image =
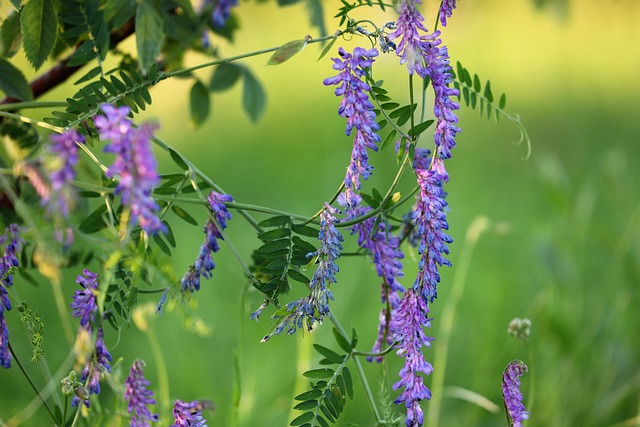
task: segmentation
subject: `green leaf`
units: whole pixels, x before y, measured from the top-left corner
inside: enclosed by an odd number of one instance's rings
[[[32,100],[33,96],[32,91],[26,79],[20,70],[4,59],[0,59],[0,89],[8,96],[24,101]]]
[[[57,13],[54,0],[30,0],[23,8],[21,14],[21,24],[22,32],[24,37],[23,46],[27,58],[35,69],[39,69],[52,51],[56,40],[57,20]]]
[[[351,354],[352,348],[348,340],[343,337],[341,333],[335,328],[333,328],[333,333],[336,340],[339,346],[345,351]]]
[[[336,353],[332,350],[326,347],[322,346],[318,344],[313,344],[314,348],[323,356],[333,363],[338,364],[342,364],[344,361],[344,356],[341,356]]]
[[[354,348],[356,347],[358,340],[358,335],[356,330],[354,326],[352,329],[351,347]]]
[[[164,39],[163,18],[159,11],[147,0],[141,0],[137,6],[135,28],[136,40],[136,44],[141,70],[147,70],[156,59],[160,51]]]
[[[103,11],[105,21],[111,23],[111,28],[117,29],[121,27],[132,17],[136,9],[136,4],[135,0],[111,0],[104,2]]]
[[[490,82],[488,79],[487,82],[485,86],[484,95],[486,99],[490,102],[493,102],[493,95],[491,91],[491,87]]]
[[[313,379],[329,378],[333,376],[334,372],[334,370],[327,368],[319,368],[321,369],[316,369],[307,371],[303,373],[303,376]]]
[[[477,74],[474,74],[473,83],[473,90],[478,93],[480,93],[481,89],[481,83],[479,78]]]
[[[266,95],[260,83],[249,70],[243,69],[244,84],[243,87],[243,108],[248,115],[252,122],[256,123],[260,119],[264,112],[266,105]]]
[[[320,426],[321,427],[329,427],[329,425],[325,419],[318,415],[316,417],[316,420]]]
[[[9,1],[13,8],[17,11],[19,11],[22,5],[22,1],[20,0],[9,0]]]
[[[347,393],[350,399],[353,399],[353,382],[351,374],[348,368],[345,366],[342,371],[342,375],[345,382],[345,385]]]
[[[507,94],[503,93],[500,98],[499,103],[499,107],[500,109],[504,109],[506,105],[506,95]]]
[[[192,124],[197,128],[204,122],[209,114],[210,104],[209,94],[206,87],[200,80],[196,80],[190,91],[190,115]]]
[[[172,205],[171,210],[180,218],[189,223],[193,225],[198,225],[198,224],[197,220],[196,220],[184,210],[176,205]]]
[[[285,215],[278,215],[280,216],[275,216],[264,220],[259,223],[258,224],[259,227],[271,227],[282,226],[290,223],[291,219],[289,216]]]
[[[293,420],[290,422],[290,426],[299,426],[309,421],[313,418],[313,412],[307,412],[297,417]]]
[[[210,90],[216,92],[222,92],[232,87],[236,82],[240,76],[243,68],[231,63],[224,63],[217,66],[212,76],[209,87]]]
[[[364,202],[369,206],[374,209],[378,207],[379,203],[380,202],[371,196],[361,191],[360,195],[361,195]]]
[[[103,216],[107,211],[107,207],[103,204],[86,217],[84,221],[79,225],[79,229],[84,233],[89,234],[96,232],[105,227],[106,225],[104,221]]]
[[[293,409],[304,411],[309,409],[316,408],[318,404],[317,400],[308,400],[300,403],[294,406]]]
[[[286,237],[291,235],[291,230],[287,228],[280,228],[272,230],[259,234],[258,236],[259,240],[268,241],[276,240],[281,238]]]
[[[182,169],[184,170],[188,170],[189,168],[188,166],[182,158],[177,152],[172,149],[169,149],[169,153],[171,157],[176,164],[178,166]]]
[[[21,47],[23,37],[20,26],[20,15],[17,13],[11,13],[2,23],[0,30],[0,57],[9,58],[15,55]]]
[[[319,230],[313,227],[306,225],[293,224],[292,227],[293,232],[297,234],[309,237],[316,237],[316,239],[319,235]]]
[[[426,120],[426,121],[419,124],[414,127],[412,133],[414,137],[415,138],[427,129],[434,123],[434,119],[429,119],[431,120]]]
[[[322,396],[322,391],[318,389],[313,389],[300,394],[294,397],[294,399],[300,401],[304,401],[312,399],[316,399]]]
[[[334,38],[325,46],[320,55],[318,59],[318,61],[322,59],[331,49],[337,40],[337,38]],[[320,1],[318,0],[310,0],[313,1]]]
[[[79,79],[73,83],[75,84],[73,85],[77,85],[88,81],[99,75],[101,71],[102,70],[100,66],[96,66],[98,67],[95,67],[90,70]]]
[[[287,273],[290,278],[296,281],[301,283],[306,284],[310,283],[310,280],[303,274],[295,270],[289,269]]]
[[[258,248],[258,251],[264,255],[284,249],[288,249],[291,244],[289,238],[285,238],[277,240],[271,241],[265,244]]]
[[[386,102],[388,103],[381,104],[382,109],[387,110],[393,110],[397,108],[400,104],[396,102]]]
[[[169,256],[171,256],[171,251],[167,245],[164,241],[160,236],[156,234],[157,235],[153,235],[153,240],[163,252]]]
[[[380,151],[381,151],[389,145],[394,139],[397,134],[397,130],[395,129],[394,129],[389,132],[380,146]]]
[[[288,42],[277,49],[267,62],[267,65],[278,65],[283,63],[288,60],[301,51],[302,51],[307,44],[307,39],[301,39]]]

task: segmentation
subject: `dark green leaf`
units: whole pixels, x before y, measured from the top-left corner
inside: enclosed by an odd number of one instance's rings
[[[361,195],[363,200],[366,204],[374,209],[378,207],[379,203],[379,201],[367,194],[361,191],[360,195]]]
[[[320,37],[323,37],[327,35],[327,31],[324,19],[324,11],[323,4],[322,0],[306,0],[305,3],[309,16],[309,23],[313,26],[318,28]],[[333,42],[337,39],[335,38],[331,41]]]
[[[304,401],[312,399],[317,399],[322,396],[322,391],[318,389],[313,389],[315,390],[310,390],[300,394],[294,397],[294,399],[300,401]]]
[[[313,418],[313,414],[312,412],[308,412],[301,415],[297,417],[293,420],[291,421],[290,426],[299,426],[309,421]]]
[[[413,128],[412,135],[413,133],[414,138],[416,138],[423,132],[427,129],[434,123],[434,119],[430,119],[417,125]]]
[[[167,221],[162,221],[165,226],[167,230],[167,232],[165,235],[165,237],[170,245],[174,248],[176,247],[176,242],[173,231],[170,225]]]
[[[172,205],[171,210],[180,218],[189,223],[193,225],[197,225],[198,223],[195,219],[184,210],[176,205]]]
[[[99,75],[101,71],[101,68],[102,67],[98,66],[93,68],[83,75],[81,78],[74,82],[74,85],[79,85],[77,84],[83,83],[90,80]]]
[[[136,14],[135,32],[136,36],[136,45],[141,69],[146,70],[155,62],[156,58],[160,51],[164,38],[163,18],[160,12],[147,0],[141,0],[138,4]]]
[[[389,132],[380,146],[380,150],[382,150],[385,148],[393,141],[397,134],[397,130],[394,129]]]
[[[290,278],[298,282],[306,284],[310,283],[310,280],[303,274],[295,270],[289,269],[287,273]]]
[[[293,224],[292,227],[293,232],[297,234],[309,237],[316,237],[316,239],[319,235],[319,230],[313,227],[306,225]]]
[[[473,88],[475,92],[480,93],[481,89],[481,83],[479,78],[477,74],[474,74],[473,83]]]
[[[259,228],[260,227],[273,227],[285,225],[290,223],[292,219],[288,216],[284,215],[279,215],[281,216],[276,216],[268,218],[258,223]]]
[[[458,60],[456,63],[456,70],[457,76],[459,81],[464,81],[464,68],[460,62]]]
[[[321,53],[318,59],[318,61],[322,59],[331,49],[335,43],[337,39],[338,38],[333,38],[324,48]],[[319,2],[319,0],[310,0],[314,2]]]
[[[491,88],[490,81],[488,80],[485,86],[484,93],[485,98],[490,102],[493,102],[493,95],[491,91]]]
[[[24,101],[32,100],[33,96],[32,91],[26,79],[20,70],[4,59],[0,59],[0,89],[8,96]]]
[[[474,110],[475,109],[477,102],[477,93],[475,92],[471,92],[470,95],[470,100],[471,106]]]
[[[334,372],[332,369],[326,368],[319,368],[321,369],[316,369],[307,371],[303,373],[303,376],[314,379],[329,378],[333,376]]]
[[[320,405],[320,409],[324,416],[330,421],[335,423],[336,419],[336,418],[329,410],[326,405]]]
[[[106,225],[103,218],[107,211],[107,208],[105,204],[101,205],[85,218],[85,220],[80,224],[79,229],[84,233],[89,234],[94,233],[105,227]]]
[[[9,0],[9,1],[13,8],[17,11],[19,11],[22,5],[22,1],[20,0]]]
[[[357,346],[358,339],[358,335],[356,330],[354,326],[352,329],[351,347],[354,348]]]
[[[212,76],[209,88],[212,91],[217,92],[221,92],[228,89],[234,85],[240,76],[242,69],[236,65],[231,63],[224,63],[217,66]]]
[[[111,27],[115,29],[122,27],[133,15],[136,8],[136,4],[135,0],[111,0],[104,2],[103,11],[105,21],[111,23]]]
[[[396,102],[386,102],[388,103],[381,104],[382,109],[387,110],[393,110],[397,108],[400,104]]]
[[[500,109],[504,109],[506,105],[506,95],[507,94],[503,93],[500,98],[499,103],[499,107]]]
[[[345,366],[342,371],[342,375],[345,382],[345,385],[347,393],[350,399],[353,399],[353,383],[351,375],[349,369]]]
[[[265,244],[258,248],[258,251],[262,253],[263,255],[284,249],[288,249],[291,244],[290,240],[287,238],[271,241]]]
[[[192,124],[197,128],[202,124],[209,114],[210,104],[209,94],[204,84],[197,79],[190,91],[190,115]]]
[[[89,106],[82,102],[72,98],[67,98],[66,100],[70,107],[73,109],[83,113],[89,113],[91,112],[91,108]]]
[[[52,51],[56,40],[57,20],[57,13],[54,0],[29,0],[23,8],[21,14],[21,25],[23,37],[23,47],[28,60],[32,64],[35,69],[39,69]]]
[[[318,344],[313,344],[314,348],[322,355],[330,361],[336,364],[341,364],[344,360],[344,356],[341,356],[336,353],[332,350],[326,347],[322,346]]]
[[[317,400],[308,400],[300,403],[294,406],[293,409],[299,410],[303,411],[309,409],[316,408],[318,404]]]
[[[274,52],[267,62],[267,65],[278,65],[283,63],[291,58],[302,50],[307,44],[307,39],[297,40],[291,41],[283,45]]]
[[[321,427],[329,427],[329,425],[325,419],[320,416],[316,416],[316,420]]]
[[[178,166],[182,169],[184,170],[188,170],[189,168],[182,158],[178,153],[171,149],[169,149],[169,152],[171,157],[176,164]]]
[[[167,245],[164,241],[158,234],[152,236],[154,241],[163,252],[169,256],[171,256],[171,251]]]
[[[389,122],[385,119],[384,119],[379,122],[378,121],[379,129],[380,130],[381,130],[385,128],[388,123]]]
[[[462,88],[463,100],[464,98],[465,105],[469,106],[469,90],[466,86]]]
[[[258,121],[264,112],[266,105],[266,95],[260,83],[249,70],[245,69],[243,71],[244,82],[243,89],[243,108],[250,118],[254,123]]]
[[[258,237],[259,239],[267,242],[289,236],[291,235],[291,230],[287,228],[280,228],[272,230],[259,234]]]
[[[335,328],[333,328],[333,333],[337,343],[343,350],[349,353],[351,353],[352,349],[352,347],[347,339],[341,335],[341,333]]]
[[[0,57],[9,58],[15,55],[21,47],[23,37],[20,26],[20,14],[13,12],[2,23],[0,30]]]
[[[315,246],[297,236],[293,236],[292,239],[293,243],[298,246],[294,247],[294,249],[300,249],[305,255],[310,252],[315,252],[316,250]]]

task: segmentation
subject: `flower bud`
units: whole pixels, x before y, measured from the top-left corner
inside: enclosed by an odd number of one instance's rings
[[[75,389],[75,395],[80,399],[84,401],[89,399],[89,393],[87,389],[83,386],[80,386]]]

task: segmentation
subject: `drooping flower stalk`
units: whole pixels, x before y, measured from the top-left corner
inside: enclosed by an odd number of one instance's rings
[[[528,369],[524,362],[518,360],[514,360],[509,363],[503,373],[502,386],[503,401],[505,408],[509,427],[522,427],[521,422],[529,418],[529,412],[525,411],[525,407],[522,402],[523,398],[520,388],[520,382],[519,377],[523,375]]]
[[[174,424],[170,427],[207,427],[206,423],[206,419],[203,418],[201,411],[199,407],[200,406],[198,401],[186,402],[179,400],[175,400],[173,412],[174,414]]]
[[[336,263],[342,249],[343,238],[335,226],[338,220],[335,216],[339,211],[326,203],[320,217],[320,230],[319,234],[320,246],[318,252],[307,254],[308,257],[317,256],[319,260],[318,265],[309,284],[310,295],[287,304],[287,314],[282,316],[274,315],[280,321],[271,333],[263,338],[262,342],[267,341],[273,334],[278,335],[284,331],[289,334],[293,334],[306,323],[307,330],[311,330],[326,317],[330,314],[329,301],[335,299],[329,288],[330,284],[337,282],[336,275],[339,269]]]
[[[200,282],[202,276],[210,280],[215,264],[211,255],[220,249],[218,239],[223,239],[218,226],[225,230],[227,225],[226,221],[232,218],[224,203],[234,201],[230,195],[218,193],[213,191],[208,195],[208,200],[214,219],[209,219],[204,227],[205,239],[200,248],[199,253],[194,263],[188,270],[183,277],[181,281],[181,289],[182,293],[193,293],[200,289]]]
[[[84,289],[75,291],[71,305],[73,317],[80,318],[80,327],[78,333],[79,337],[84,336],[91,336],[96,319],[96,315],[99,311],[97,301],[98,275],[90,271],[85,269],[82,275],[78,275],[76,282]],[[89,379],[87,388],[89,394],[100,394],[100,386],[99,381],[103,372],[111,372],[111,356],[104,342],[104,334],[102,326],[99,326],[97,331],[95,345],[91,357],[87,358],[81,376],[81,383]],[[80,400],[77,396],[72,399],[72,406],[77,406]],[[90,406],[88,398],[83,401],[86,407]]]
[[[157,403],[153,397],[153,392],[147,388],[151,383],[145,378],[143,368],[145,363],[141,360],[136,360],[132,365],[128,376],[125,382],[125,392],[124,396],[127,403],[127,411],[131,416],[130,427],[150,427],[149,422],[153,422],[158,421],[159,416],[155,414],[152,415],[148,406]]]
[[[367,148],[377,152],[380,137],[376,132],[379,128],[376,119],[376,114],[372,111],[374,107],[369,98],[370,86],[366,83],[365,78],[378,53],[376,49],[366,50],[358,47],[354,49],[353,54],[348,53],[342,48],[338,49],[341,58],[334,58],[334,69],[340,71],[338,75],[325,79],[323,83],[327,85],[339,85],[335,90],[335,95],[343,97],[338,112],[340,116],[347,118],[346,134],[350,135],[354,128],[356,132],[350,161],[344,182],[346,188],[339,200],[347,210],[354,208],[359,202],[355,193],[361,186],[360,178],[367,180],[373,168],[368,161]]]
[[[4,312],[12,309],[7,289],[13,285],[13,276],[15,269],[19,267],[19,260],[18,255],[21,251],[25,241],[20,236],[24,230],[16,224],[11,224],[0,237],[0,366],[7,369],[11,367],[12,356],[8,346],[9,342],[9,332]]]
[[[119,178],[116,194],[121,196],[123,205],[130,207],[132,219],[146,232],[150,234],[166,231],[166,227],[155,213],[159,208],[151,195],[152,190],[159,182],[155,158],[151,149],[151,140],[157,125],[146,123],[137,128],[133,128],[133,123],[127,117],[130,111],[128,106],[116,107],[104,103],[101,108],[105,116],[96,116],[94,120],[101,139],[111,141],[105,146],[104,151],[116,154],[116,158],[106,173],[107,178]]]

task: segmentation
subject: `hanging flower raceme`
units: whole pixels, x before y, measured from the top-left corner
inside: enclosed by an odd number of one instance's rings
[[[401,58],[399,63],[404,64],[406,63],[409,74],[416,72],[420,75],[424,75],[424,69],[425,65],[422,51],[420,31],[428,32],[423,23],[424,19],[416,7],[421,4],[421,0],[403,0],[400,6],[400,13],[396,23],[397,29],[389,37],[392,39],[401,38],[396,47],[396,54]]]
[[[407,414],[405,420],[407,427],[423,426],[423,412],[420,406],[420,400],[431,399],[431,393],[424,383],[422,375],[429,375],[433,370],[432,366],[426,361],[422,353],[422,346],[429,347],[432,339],[424,334],[424,328],[430,327],[429,311],[427,303],[418,290],[410,288],[404,294],[397,307],[393,310],[390,323],[390,329],[395,340],[399,342],[397,354],[405,358],[405,365],[399,372],[400,380],[393,385],[393,389],[405,388],[396,400],[396,404],[404,403],[407,409]]]
[[[73,317],[80,318],[80,327],[78,333],[79,338],[90,336],[93,332],[93,326],[96,321],[96,314],[99,311],[97,301],[98,275],[90,271],[85,269],[82,275],[78,275],[76,282],[84,289],[75,291],[71,305]],[[107,372],[111,372],[111,367],[110,363],[112,359],[104,343],[104,334],[102,326],[99,326],[96,336],[95,346],[92,350],[92,357],[87,358],[81,376],[81,382],[85,382],[89,378],[88,387],[89,394],[100,394],[100,386],[99,381],[102,373]],[[77,396],[72,399],[72,406],[77,406],[80,400]],[[86,407],[89,407],[89,400],[87,399],[83,401]]]
[[[211,255],[220,249],[218,239],[223,239],[218,226],[225,230],[227,225],[226,221],[232,218],[224,203],[234,201],[230,195],[218,193],[213,190],[208,197],[208,201],[215,221],[209,218],[204,228],[206,238],[200,248],[199,253],[194,263],[188,270],[183,277],[181,281],[181,289],[182,293],[192,293],[200,289],[200,284],[201,276],[210,279],[215,265]]]
[[[43,199],[49,214],[59,213],[64,218],[68,217],[69,213],[75,202],[76,196],[76,191],[70,184],[75,178],[76,174],[74,168],[78,161],[78,143],[85,143],[83,138],[75,129],[69,129],[60,134],[53,134],[49,137],[52,142],[48,148],[53,157],[49,167],[49,178],[51,185],[51,190],[47,199]]]
[[[451,17],[454,9],[456,8],[456,0],[442,0],[441,5],[439,12],[440,21],[444,27],[447,25],[447,18]]]
[[[404,258],[403,252],[399,249],[400,241],[398,237],[391,235],[389,227],[380,222],[374,232],[376,218],[372,217],[356,224],[352,228],[352,234],[358,234],[358,245],[370,253],[378,276],[382,278],[381,291],[381,302],[386,305],[387,301],[392,310],[397,307],[404,289],[398,279],[403,276],[403,266],[400,260]],[[373,353],[381,352],[385,343],[390,346],[393,342],[393,338],[389,330],[387,319],[392,315],[383,307],[379,316],[378,336],[372,350]],[[364,215],[372,209],[368,207],[358,207],[349,213],[349,219],[353,219]],[[373,358],[367,356],[367,360],[380,362],[382,357]]]
[[[199,401],[185,402],[177,399],[174,404],[174,408],[173,410],[175,422],[171,427],[207,427],[206,423],[206,419],[203,418],[201,411],[199,408]]]
[[[8,346],[9,340],[9,332],[4,313],[12,308],[7,289],[13,285],[13,273],[19,266],[18,254],[21,252],[24,241],[19,235],[25,230],[15,224],[11,224],[0,237],[0,366],[7,369],[11,367],[12,356]]]
[[[146,388],[151,384],[144,376],[143,368],[145,363],[141,360],[136,360],[132,365],[128,376],[125,382],[125,400],[127,403],[127,412],[132,415],[130,427],[150,427],[149,422],[158,421],[159,416],[155,414],[152,415],[148,407],[149,405],[153,405],[157,402],[153,398],[153,392]]]
[[[507,415],[509,426],[514,427],[522,427],[522,421],[528,419],[529,414],[526,410],[522,402],[523,398],[520,388],[520,382],[519,377],[523,375],[528,369],[526,365],[521,361],[515,360],[508,364],[503,373],[502,384],[502,388],[503,400]]]
[[[340,256],[343,238],[335,226],[339,220],[334,216],[340,212],[325,202],[324,208],[320,216],[320,230],[319,234],[320,248],[317,252],[308,254],[308,257],[317,256],[319,260],[318,265],[309,284],[310,292],[308,296],[287,304],[286,309],[286,314],[280,315],[276,314],[272,317],[280,319],[280,321],[271,333],[263,338],[262,342],[267,341],[273,334],[278,335],[284,331],[291,335],[305,323],[308,331],[312,330],[317,323],[321,323],[326,315],[330,315],[329,301],[334,299],[329,287],[331,283],[337,283],[336,275],[339,270],[336,261]],[[255,312],[252,317],[257,317]]]
[[[338,75],[325,79],[323,83],[327,85],[339,85],[335,90],[335,95],[343,97],[338,112],[343,117],[347,118],[346,134],[350,135],[354,128],[356,130],[351,158],[347,171],[344,183],[346,188],[341,199],[348,211],[358,204],[355,192],[361,188],[360,178],[367,179],[373,168],[369,165],[367,149],[378,150],[376,143],[380,141],[380,137],[376,132],[379,128],[376,119],[376,115],[373,111],[374,107],[369,98],[370,86],[364,81],[368,71],[379,52],[375,49],[366,50],[358,47],[354,49],[353,54],[348,53],[342,48],[338,49],[341,58],[334,58],[334,69],[340,71]]]
[[[127,117],[131,110],[127,106],[117,107],[104,103],[101,108],[105,116],[96,116],[94,120],[101,139],[111,141],[105,146],[104,151],[116,154],[116,159],[106,172],[107,178],[120,178],[115,192],[121,196],[123,205],[130,207],[132,220],[141,226],[144,231],[150,234],[166,231],[166,227],[155,213],[160,208],[151,196],[152,190],[159,182],[155,158],[151,149],[151,140],[157,125],[145,123],[135,129],[132,123]]]
[[[412,215],[412,219],[416,234],[421,238],[418,251],[421,256],[419,263],[419,273],[413,286],[416,290],[420,289],[425,300],[432,302],[437,296],[437,285],[440,281],[439,268],[444,265],[451,266],[450,261],[443,257],[449,253],[448,244],[452,243],[452,239],[446,232],[448,225],[445,210],[447,206],[445,199],[446,194],[442,187],[447,178],[441,166],[443,162],[439,159],[435,159],[430,169],[415,169],[420,188],[419,199],[416,207]]]

